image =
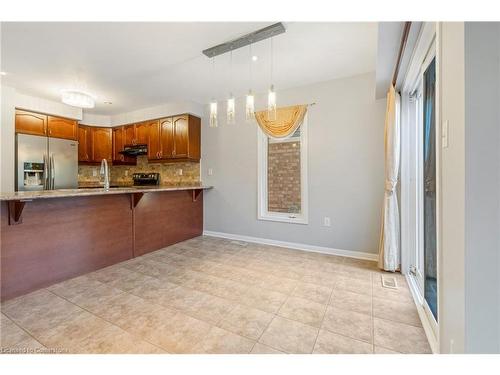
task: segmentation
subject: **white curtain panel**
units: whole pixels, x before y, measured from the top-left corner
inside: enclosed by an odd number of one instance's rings
[[[400,97],[393,86],[391,86],[387,95],[387,109],[385,121],[385,186],[379,252],[379,268],[384,270],[393,272],[399,269],[400,263],[400,222],[397,193],[396,189],[399,175],[400,153]]]

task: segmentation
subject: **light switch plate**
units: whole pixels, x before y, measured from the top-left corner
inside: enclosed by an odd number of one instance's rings
[[[331,225],[331,221],[330,217],[324,217],[324,224],[322,224],[326,227],[330,227]]]
[[[212,168],[208,168],[208,175],[211,176],[213,175],[213,169]]]
[[[442,143],[442,148],[447,148],[448,146],[448,142],[449,124],[448,120],[444,120],[442,124],[442,133],[441,137]]]

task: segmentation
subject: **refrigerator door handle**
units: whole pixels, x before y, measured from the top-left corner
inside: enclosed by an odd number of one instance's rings
[[[43,165],[44,163],[43,172],[43,189],[46,190],[48,189],[48,179],[49,181],[48,172],[48,167],[47,163],[48,163],[47,155],[45,153],[43,156]]]
[[[52,191],[55,187],[55,161],[54,154],[52,154],[51,157],[51,163],[50,161],[51,169],[51,184],[50,188]]]

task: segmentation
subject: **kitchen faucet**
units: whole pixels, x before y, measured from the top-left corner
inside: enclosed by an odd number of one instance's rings
[[[109,190],[110,186],[109,177],[109,169],[107,161],[104,157],[101,162],[101,166],[100,173],[101,175],[104,174],[104,189]]]

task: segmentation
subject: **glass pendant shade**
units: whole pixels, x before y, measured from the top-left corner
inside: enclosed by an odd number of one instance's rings
[[[234,124],[235,122],[235,99],[232,93],[227,101],[227,124]]]
[[[210,119],[209,126],[214,128],[218,126],[217,115],[217,101],[213,100],[212,100],[210,104]]]
[[[250,121],[255,118],[255,113],[254,115],[255,109],[254,100],[254,96],[251,90],[250,90],[247,95],[246,98],[246,120],[249,121]]]
[[[271,85],[271,86],[268,93],[268,105],[267,109],[268,113],[268,118],[271,122],[272,121],[276,120],[276,93],[274,90],[274,85]]]

